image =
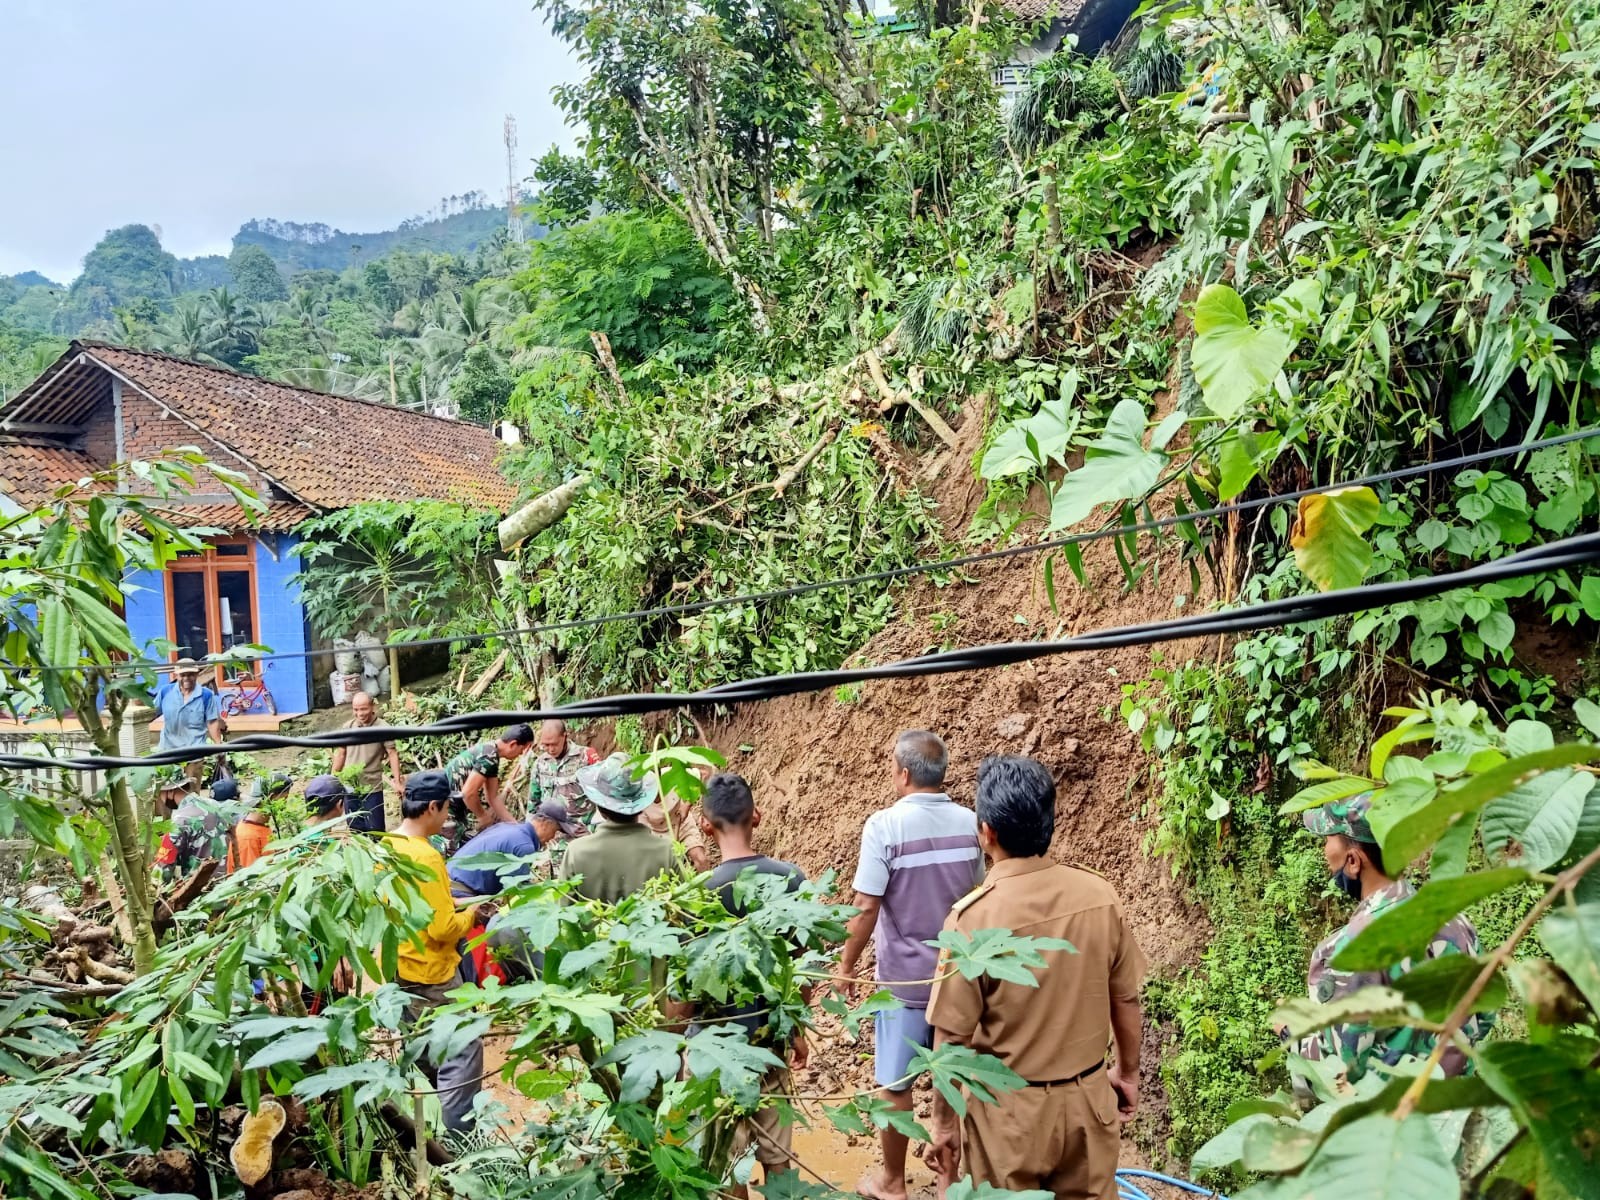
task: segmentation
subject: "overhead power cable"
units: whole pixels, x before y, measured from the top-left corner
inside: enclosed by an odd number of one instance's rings
[[[1235,609],[1147,623],[1111,627],[1057,640],[1005,642],[923,655],[876,666],[771,676],[727,683],[690,693],[621,694],[527,711],[487,711],[459,714],[423,726],[373,726],[298,736],[254,732],[224,744],[154,752],[142,758],[92,755],[56,758],[0,754],[0,768],[19,770],[64,769],[81,771],[172,765],[221,754],[289,748],[319,749],[421,737],[458,735],[543,719],[586,719],[644,714],[687,707],[752,702],[861,682],[912,678],[1005,666],[1058,654],[1091,652],[1217,635],[1235,635],[1326,619],[1435,596],[1449,591],[1600,562],[1600,534],[1585,534],[1563,539],[1484,564],[1454,572],[1267,601]]]
[[[356,651],[422,648],[462,644],[476,644],[497,638],[535,636],[628,621],[686,616],[717,609],[767,603],[829,589],[892,581],[920,574],[939,574],[983,563],[1048,552],[1108,538],[1130,536],[1254,510],[1346,488],[1377,485],[1600,437],[1600,426],[1574,432],[1416,465],[1335,483],[1234,502],[1205,509],[1067,535],[1058,538],[850,576],[814,581],[770,590],[525,626],[514,626],[482,632],[387,642],[351,648]],[[233,655],[215,662],[253,662],[303,659],[333,655],[332,649]],[[172,664],[164,659],[118,663],[118,670],[170,670]],[[53,671],[78,670],[70,666],[46,665],[32,669]]]

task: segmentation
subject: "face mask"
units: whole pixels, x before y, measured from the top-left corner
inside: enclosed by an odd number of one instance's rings
[[[1333,873],[1333,882],[1344,895],[1353,900],[1360,900],[1361,894],[1360,877],[1351,877],[1341,868]]]

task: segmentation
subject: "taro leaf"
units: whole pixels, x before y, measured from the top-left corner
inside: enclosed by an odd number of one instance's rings
[[[1394,983],[1393,987],[1421,1010],[1429,1021],[1442,1023],[1468,991],[1485,964],[1483,959],[1460,954],[1447,954],[1418,964]],[[1493,1012],[1504,1006],[1508,997],[1504,976],[1497,971],[1472,1005],[1472,1012]]]
[[[596,1066],[622,1065],[620,1100],[627,1103],[643,1103],[662,1082],[677,1078],[682,1064],[683,1036],[660,1031],[651,1032],[627,1038],[617,1044],[597,1061]]]
[[[1361,777],[1344,776],[1316,783],[1298,792],[1279,808],[1280,815],[1291,815],[1300,813],[1374,789],[1374,781]]]
[[[1539,926],[1540,940],[1551,957],[1567,974],[1582,993],[1596,1013],[1600,1015],[1600,903],[1591,902],[1560,907],[1547,914]]]
[[[1365,987],[1327,1003],[1320,1003],[1307,997],[1285,1001],[1273,1013],[1272,1024],[1286,1026],[1290,1036],[1297,1039],[1329,1026],[1356,1023],[1372,1025],[1381,1028],[1417,1025],[1421,1019],[1404,995],[1389,987]]]
[[[1402,804],[1383,804],[1384,797],[1396,794],[1396,786],[1380,792],[1369,817],[1374,833],[1378,836],[1386,864],[1398,872],[1428,850],[1461,817],[1472,817],[1531,773],[1590,762],[1600,755],[1600,747],[1587,744],[1566,744],[1509,760],[1480,773],[1462,783]]]
[[[968,980],[984,976],[1029,987],[1038,987],[1038,981],[1034,971],[1048,965],[1041,951],[1078,952],[1069,941],[1058,938],[1019,936],[1006,929],[979,929],[969,935],[953,930],[943,930],[933,944],[941,949],[940,970],[952,967]]]
[[[1249,402],[1273,384],[1294,346],[1294,337],[1276,326],[1252,327],[1245,306],[1235,290],[1224,284],[1212,284],[1203,289],[1197,299],[1193,316],[1196,335],[1191,351],[1191,366],[1208,408],[1224,420],[1238,415]]]
[[[1062,462],[1080,421],[1080,412],[1073,407],[1069,390],[1061,397],[1045,401],[1035,415],[1012,423],[1000,430],[979,466],[979,477],[990,480],[1003,478],[1037,469],[1051,462]]]
[[[1290,538],[1298,568],[1323,591],[1351,588],[1359,584],[1371,568],[1372,550],[1362,536],[1376,521],[1381,511],[1376,494],[1365,486],[1338,489],[1301,498]]]
[[[735,1025],[719,1025],[701,1031],[687,1042],[687,1067],[691,1078],[702,1079],[717,1073],[723,1092],[748,1111],[759,1104],[761,1081],[768,1071],[784,1064],[771,1051],[749,1044],[743,1028]]]
[[[1562,769],[1538,775],[1497,798],[1484,809],[1481,826],[1484,850],[1491,861],[1518,862],[1531,870],[1542,871],[1560,860],[1574,840],[1584,808],[1584,802],[1595,784],[1595,775]]]
[[[1108,417],[1102,434],[1085,448],[1085,463],[1065,476],[1053,496],[1049,530],[1059,530],[1083,521],[1100,504],[1142,497],[1157,485],[1169,456],[1157,449],[1146,450],[1142,443],[1145,426],[1144,408],[1138,401],[1129,399],[1118,403]]]
[[[1387,1114],[1373,1114],[1343,1126],[1328,1136],[1298,1175],[1274,1181],[1260,1193],[1274,1200],[1329,1200],[1334,1197],[1367,1200],[1431,1200],[1459,1194],[1460,1187],[1451,1158],[1442,1147],[1429,1117],[1417,1112],[1402,1122]]]
[[[1023,1189],[1011,1190],[1000,1188],[986,1182],[975,1183],[970,1175],[950,1185],[945,1194],[947,1200],[1014,1200],[1053,1200],[1054,1193],[1049,1191]],[[768,1194],[768,1188],[764,1186],[762,1191]]]
[[[1429,882],[1414,895],[1378,916],[1336,954],[1330,965],[1340,971],[1371,971],[1383,969],[1405,958],[1419,959],[1425,956],[1430,942],[1449,920],[1479,901],[1526,880],[1529,873],[1519,868],[1507,867]]]
[[[1554,1047],[1507,1040],[1491,1043],[1479,1049],[1477,1064],[1483,1079],[1508,1101],[1541,1153],[1545,1170],[1560,1185],[1578,1196],[1595,1196],[1595,1181],[1600,1178],[1600,1139],[1593,1128],[1594,1114],[1600,1111],[1600,1074],[1567,1058]]]

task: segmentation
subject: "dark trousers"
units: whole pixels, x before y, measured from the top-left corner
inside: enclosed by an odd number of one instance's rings
[[[482,1087],[484,1046],[480,1037],[459,1052],[439,1063],[424,1062],[425,1072],[437,1090],[445,1127],[450,1132],[460,1132],[472,1127],[474,1102]],[[446,1003],[446,994],[466,981],[459,967],[457,973],[443,984],[431,985],[401,981],[401,988],[411,996],[406,1008],[407,1021],[415,1022],[425,1011]]]
[[[346,802],[345,811],[351,818],[348,826],[352,831],[364,833],[381,833],[386,831],[386,823],[383,792],[379,790],[362,794],[353,794]]]

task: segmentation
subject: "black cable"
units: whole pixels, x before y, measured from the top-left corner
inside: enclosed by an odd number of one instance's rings
[[[1241,634],[1352,614],[1363,610],[1435,596],[1456,589],[1600,562],[1600,535],[1584,533],[1460,571],[1272,600],[1232,610],[1098,630],[1054,641],[999,643],[913,657],[877,666],[771,676],[722,684],[696,692],[615,695],[530,711],[489,711],[460,714],[423,726],[371,726],[296,737],[266,733],[250,734],[228,743],[154,752],[142,758],[91,755],[57,759],[0,754],[0,768],[94,770],[171,765],[221,754],[287,748],[329,748],[417,737],[456,735],[544,719],[584,719],[641,714],[694,706],[765,700],[852,683],[919,677],[1010,665],[1060,653],[1081,653],[1200,637]]]
[[[786,599],[828,589],[891,581],[919,574],[940,573],[974,565],[1055,550],[1107,538],[1134,535],[1207,520],[1347,488],[1375,485],[1600,437],[1600,426],[1508,447],[1502,447],[1357,478],[1124,525],[1113,526],[1043,541],[851,576],[811,582],[765,591],[527,626],[515,626],[485,632],[390,642],[351,648],[353,652],[478,643],[500,637],[531,636],[656,617],[691,615],[714,609]],[[302,651],[242,655],[207,662],[255,662],[304,659],[335,654],[330,648]],[[169,661],[143,660],[115,664],[118,671],[171,670]],[[66,671],[82,669],[74,666],[41,665],[30,669],[40,671]]]

